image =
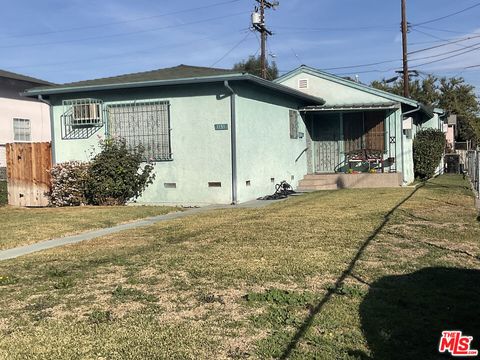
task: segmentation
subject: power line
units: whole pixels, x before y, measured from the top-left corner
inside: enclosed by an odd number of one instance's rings
[[[458,49],[437,54],[423,57],[419,58],[413,59],[410,61],[415,61],[428,59],[451,54],[456,53],[465,49],[475,48],[476,50],[480,44],[480,42],[479,42],[463,48],[464,49]]]
[[[150,52],[154,50],[166,48],[169,49],[181,47],[188,45],[197,43],[203,40],[208,40],[213,37],[209,36],[207,37],[197,38],[197,39],[186,42],[170,44],[165,44],[158,46],[141,49],[125,52],[116,53],[111,55],[82,59],[71,61],[65,61],[49,63],[22,66],[18,66],[8,67],[10,69],[36,68],[40,68],[54,66],[70,64],[89,62],[94,62],[96,61],[122,57],[127,55],[136,54],[146,53]],[[230,42],[224,45],[229,45],[232,43]]]
[[[249,31],[244,38],[243,38],[237,43],[228,51],[220,58],[211,65],[211,67],[215,66],[217,64],[227,57],[229,55],[239,46],[248,39],[248,38],[251,34]]]
[[[339,70],[353,68],[365,67],[372,66],[389,63],[402,61],[400,59],[397,59],[393,60],[387,60],[379,62],[363,64],[349,66],[345,66],[328,68],[322,69],[328,71],[335,70]]]
[[[441,38],[435,35],[431,34],[428,33],[417,29],[413,29],[413,30],[422,34],[439,40],[444,42],[448,42],[451,40]],[[452,44],[461,48],[466,48],[466,47],[460,44],[456,43],[454,44]]]
[[[306,32],[329,31],[347,31],[370,30],[375,30],[396,29],[397,25],[380,25],[376,26],[371,26],[349,27],[334,27],[336,28],[330,27],[317,28],[311,27],[298,27],[280,26],[276,27],[279,29],[292,30],[296,30],[293,32]]]
[[[476,35],[478,36],[473,36],[461,39],[454,41],[447,41],[447,43],[434,46],[426,48],[413,51],[408,53],[410,55],[416,54],[417,53],[426,51],[450,45],[469,40],[480,37],[480,35]]]
[[[184,23],[180,24],[170,25],[158,28],[149,29],[113,34],[90,37],[78,39],[74,39],[59,41],[18,45],[1,46],[0,49],[12,48],[33,47],[53,45],[67,43],[87,41],[94,40],[110,38],[126,36],[136,34],[152,32],[192,25],[208,22],[214,21],[218,21],[225,18],[238,16],[239,15],[243,15],[247,12],[238,12],[240,13],[229,14],[201,20]]]
[[[415,27],[415,28],[419,27],[423,29],[435,31],[442,32],[457,34],[465,34],[469,32],[467,31],[462,31],[446,29],[442,29],[425,26],[418,25],[413,27]]]
[[[97,25],[93,25],[63,29],[41,32],[23,34],[5,35],[0,37],[1,38],[20,38],[34,36],[39,36],[60,33],[82,30],[101,28],[116,25],[149,20],[157,18],[175,15],[183,13],[191,12],[215,7],[235,3],[241,0],[229,0],[208,5],[191,8],[175,11],[168,13],[160,14],[128,20],[119,21],[104,23]]]
[[[475,51],[480,49],[480,46],[479,46],[472,49],[465,51],[464,52],[439,59],[435,60],[425,63],[417,65],[414,66],[418,67],[423,66],[438,62],[442,61],[459,56]]]
[[[435,22],[454,16],[472,9],[476,7],[480,6],[480,3],[476,3],[476,4],[456,12],[443,16],[429,20],[418,23],[414,23],[413,26],[418,26]]]

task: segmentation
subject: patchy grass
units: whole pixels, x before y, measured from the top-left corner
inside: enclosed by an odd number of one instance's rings
[[[7,182],[5,181],[0,181],[0,207],[3,206],[5,206],[8,202],[7,186]]]
[[[180,211],[180,208],[168,207],[133,206],[101,207],[83,206],[85,207],[43,208],[32,208],[0,207],[1,230],[0,237],[0,249],[10,248],[21,245],[25,245],[49,239],[107,227],[144,218],[165,214],[174,211]]]
[[[313,193],[260,209],[221,210],[197,215],[0,263],[0,276],[10,279],[0,283],[0,348],[0,358],[16,359],[89,358],[122,359],[168,358],[173,359],[262,359],[281,358],[304,359],[438,359],[437,349],[441,329],[461,329],[476,339],[480,336],[479,287],[480,226],[467,183],[457,176],[443,176],[417,189],[363,189]]]

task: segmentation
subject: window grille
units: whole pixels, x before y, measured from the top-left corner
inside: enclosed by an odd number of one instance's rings
[[[128,146],[133,147],[141,146],[145,149],[144,158],[147,161],[165,161],[172,160],[170,133],[170,119],[169,102],[161,101],[155,101],[153,102],[139,102],[108,105],[107,109],[109,122],[109,135],[125,139]]]
[[[15,118],[13,120],[14,137],[14,141],[23,141],[27,142],[31,141],[31,126],[30,121],[29,119]]]
[[[293,139],[298,139],[298,113],[294,110],[289,110],[290,130],[290,138]]]
[[[96,99],[87,98],[83,99],[63,100],[62,128],[62,139],[83,139],[91,137],[96,132],[104,125],[103,114],[102,101]]]

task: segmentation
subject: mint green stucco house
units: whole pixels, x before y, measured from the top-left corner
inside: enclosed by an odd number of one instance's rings
[[[322,98],[327,102],[323,105],[315,105],[300,109],[307,128],[307,158],[309,174],[330,173],[337,171],[344,165],[349,153],[362,149],[375,150],[382,158],[385,172],[401,174],[401,184],[405,185],[414,181],[413,158],[413,140],[417,131],[422,128],[435,128],[443,131],[443,110],[431,109],[416,101],[380,90],[306,66],[302,66],[278,78],[276,82],[313,96]],[[443,167],[439,166],[439,172]]]
[[[173,68],[34,89],[27,92],[27,96],[39,96],[51,105],[52,141],[54,163],[76,160],[88,160],[92,149],[98,145],[99,137],[114,136],[124,137],[130,145],[144,144],[149,160],[155,162],[156,179],[139,200],[140,203],[168,203],[189,205],[241,203],[274,192],[276,183],[285,180],[294,185],[306,174],[307,162],[305,150],[305,126],[297,110],[307,106],[323,105],[323,100],[288,87],[235,71],[181,65]]]
[[[399,186],[413,182],[412,140],[420,126],[440,127],[439,114],[412,100],[391,94],[304,66],[285,75],[275,82],[267,81],[252,75],[226,70],[181,65],[176,67],[113,77],[31,89],[25,95],[38,97],[51,104],[51,123],[53,158],[55,163],[77,160],[86,161],[101,138],[112,136],[122,137],[132,146],[142,144],[146,150],[146,159],[155,163],[156,178],[138,202],[191,205],[242,203],[274,192],[276,184],[284,179],[295,187],[303,187],[308,181],[322,181],[321,176],[345,171],[346,165],[352,166],[351,152],[376,150],[378,174],[361,174],[364,186]],[[355,174],[349,174],[349,181],[355,178]],[[393,176],[394,181],[382,181]],[[308,176],[321,177],[310,180]]]

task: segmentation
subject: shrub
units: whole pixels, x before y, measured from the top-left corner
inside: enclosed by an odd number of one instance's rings
[[[48,194],[49,202],[51,206],[78,206],[86,203],[85,192],[87,175],[89,164],[82,162],[73,161],[55,165],[50,171],[52,181],[50,194]]]
[[[413,155],[415,174],[419,179],[427,179],[432,177],[435,173],[435,171],[439,164],[445,148],[446,142],[445,136],[443,132],[437,129],[424,129],[417,133],[413,143]]]
[[[86,189],[86,196],[89,203],[95,205],[124,205],[128,200],[138,198],[148,185],[152,183],[154,178],[153,169],[153,165],[146,163],[142,168],[144,148],[138,146],[134,148],[129,148],[124,140],[114,138],[100,141],[101,152],[94,156],[88,169],[88,177]]]

